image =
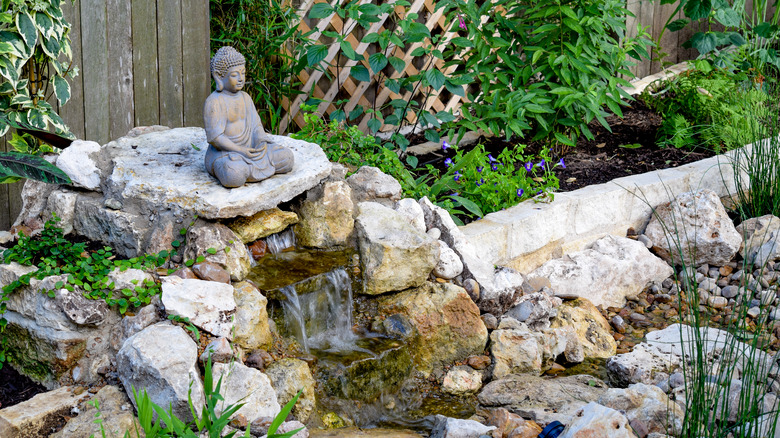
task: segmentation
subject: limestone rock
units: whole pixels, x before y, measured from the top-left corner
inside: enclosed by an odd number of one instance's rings
[[[653,384],[659,375],[670,375],[680,364],[679,356],[664,353],[655,346],[644,343],[640,343],[630,352],[616,355],[608,360],[606,365],[609,378],[611,384],[618,387],[626,387],[631,384],[636,383]]]
[[[258,183],[250,183],[238,188],[229,189],[221,186],[217,180],[206,173],[203,163],[208,146],[204,129],[189,127],[148,133],[134,137],[122,137],[103,146],[102,159],[113,172],[105,180],[104,184],[108,192],[124,202],[128,200],[144,205],[151,209],[171,208],[198,214],[202,218],[211,219],[232,218],[240,216],[251,216],[258,212],[270,209],[290,200],[313,187],[330,174],[331,165],[321,148],[317,145],[281,136],[269,135],[271,140],[289,148],[294,153],[294,166],[291,172],[274,176]]]
[[[463,264],[462,276],[464,280],[473,279],[479,284],[480,295],[478,304],[481,311],[491,313],[498,317],[515,304],[522,292],[523,276],[514,270],[504,267],[496,268],[490,263],[481,258],[478,252],[456,225],[447,211],[431,203],[425,196],[419,202],[425,216],[426,226],[429,230],[435,228],[440,230],[441,234],[440,239],[456,252]]]
[[[147,390],[151,401],[161,406],[172,406],[174,414],[183,421],[189,422],[192,418],[188,402],[188,392],[190,393],[196,411],[200,412],[204,403],[204,392],[197,366],[197,346],[182,328],[163,322],[148,327],[125,341],[117,356],[117,371],[124,388],[134,405],[135,401],[132,392],[133,387],[138,392]]]
[[[199,280],[183,279],[171,276],[163,279],[162,284],[162,302],[168,314],[175,315],[188,318],[190,322],[216,336],[222,336],[232,340],[234,326],[233,317],[236,311],[236,305],[233,295],[234,288],[228,284]]]
[[[588,299],[581,298],[566,302],[557,309],[558,313],[551,322],[551,328],[569,326],[573,327],[583,348],[585,358],[608,358],[615,355],[617,346],[608,323],[595,306]]]
[[[408,342],[413,351],[412,356],[419,371],[426,375],[452,363],[483,352],[487,341],[487,330],[479,315],[479,310],[463,289],[450,283],[435,283],[425,282],[422,287],[379,298],[379,314],[388,316],[399,314],[407,318],[416,331],[416,336]]]
[[[41,393],[26,401],[0,410],[0,435],[4,438],[19,438],[48,436],[52,424],[62,415],[68,415],[72,409],[78,405],[80,400],[87,398],[88,394],[77,395],[73,393],[73,387],[62,387],[53,391]]]
[[[316,405],[316,398],[314,389],[316,384],[311,372],[307,363],[299,359],[289,358],[284,358],[271,364],[267,367],[266,372],[276,393],[279,404],[283,405],[287,403],[302,389],[302,392],[293,408],[292,413],[299,421],[306,422],[314,410]]]
[[[248,217],[240,217],[230,220],[224,223],[241,239],[242,243],[249,243],[268,236],[282,231],[291,225],[298,223],[299,219],[297,213],[291,212],[283,211],[276,207],[265,210]]]
[[[220,266],[215,263],[205,261],[207,262],[195,263],[191,268],[194,274],[199,278],[203,280],[230,284],[230,274]]]
[[[610,388],[599,398],[598,403],[602,405],[625,413],[629,421],[639,420],[647,427],[647,432],[668,433],[676,436],[681,432],[684,413],[678,404],[670,400],[668,396],[657,386],[639,383],[631,385],[627,389]]]
[[[421,232],[425,233],[427,230],[425,222],[425,217],[422,208],[415,199],[405,198],[396,202],[394,209],[400,213],[406,218],[407,222]]]
[[[561,434],[559,438],[637,438],[629,424],[629,420],[624,415],[617,411],[594,402],[590,402],[575,413],[574,417]]]
[[[528,374],[514,374],[495,380],[486,385],[477,397],[481,407],[503,407],[527,419],[533,420],[543,426],[553,421],[559,421],[565,424],[569,423],[575,412],[589,402],[598,400],[607,388],[606,384],[597,378],[587,375],[567,376],[554,379],[546,379]]]
[[[69,420],[64,428],[50,437],[55,438],[88,438],[102,436],[100,428],[95,422],[97,410],[90,402],[97,401],[99,405],[100,418],[107,437],[113,436],[118,437],[124,436],[126,431],[133,437],[136,427],[141,431],[141,427],[134,415],[131,401],[121,389],[113,385],[107,385],[100,389],[89,403],[84,403],[78,416]]]
[[[101,175],[100,171],[95,162],[90,155],[101,151],[101,146],[96,141],[74,140],[70,146],[62,150],[56,161],[56,166],[65,172],[70,178],[74,186],[91,190],[100,190]]]
[[[348,178],[347,182],[352,190],[352,194],[353,200],[356,205],[362,202],[369,201],[376,202],[388,207],[392,208],[396,201],[400,200],[402,195],[402,187],[394,178],[384,173],[378,168],[370,166],[363,166],[355,173]]]
[[[248,350],[267,347],[271,345],[272,339],[267,311],[267,298],[249,282],[241,282],[234,285],[233,297],[236,303],[234,343]]]
[[[245,279],[249,272],[251,265],[251,258],[246,247],[238,237],[227,226],[220,224],[204,224],[192,227],[187,233],[187,244],[183,254],[185,259],[195,260],[199,256],[204,256],[205,260],[220,265],[229,272],[232,280],[239,281]],[[214,254],[209,253],[209,249],[216,250]]]
[[[548,261],[529,275],[529,280],[537,277],[548,278],[556,295],[563,298],[572,298],[583,297],[589,299],[594,305],[608,307],[622,307],[627,297],[635,297],[652,283],[660,283],[674,273],[673,269],[662,260],[656,257],[640,242],[630,239],[608,235],[598,240],[585,249],[567,255],[562,258]]]
[[[350,186],[344,181],[337,181],[333,182],[326,182],[307,193],[307,198],[303,203],[300,209],[301,220],[295,228],[297,242],[306,247],[327,248],[345,245],[354,228],[354,206],[351,196]]]
[[[56,297],[58,304],[64,313],[77,325],[97,325],[103,322],[110,311],[105,301],[101,300],[90,300],[85,297],[80,289],[76,288],[71,292],[66,289],[61,289]]]
[[[75,209],[77,194],[73,192],[60,189],[51,192],[47,201],[46,206],[42,214],[42,219],[47,220],[54,214],[61,219],[56,226],[63,229],[63,234],[70,234],[73,230],[73,225],[75,218]]]
[[[755,218],[751,218],[739,224],[736,229],[742,240],[745,247],[743,253],[746,259],[752,260],[757,249],[775,237],[775,239],[780,229],[780,218],[770,214]]]
[[[120,291],[126,288],[131,290],[138,286],[144,286],[145,283],[154,281],[152,276],[148,273],[139,269],[127,269],[123,270],[118,267],[108,274],[109,283],[114,283],[114,289]]]
[[[456,252],[448,247],[447,244],[440,240],[437,241],[439,248],[439,256],[438,261],[433,270],[434,275],[440,278],[449,279],[453,279],[462,273],[463,269],[463,264]],[[419,205],[415,203],[414,205]]]
[[[124,341],[147,327],[160,321],[157,307],[154,303],[141,308],[136,311],[135,315],[131,316],[127,315],[122,319],[120,324],[112,334],[112,348],[119,351]]]
[[[562,300],[556,297],[551,297],[545,293],[537,292],[531,294],[522,296],[517,300],[517,304],[505,313],[505,315],[525,324],[532,330],[542,330],[550,327],[550,322],[558,313],[557,307],[561,306]]]
[[[454,367],[447,371],[442,382],[442,390],[453,395],[462,395],[473,394],[479,391],[482,386],[482,374],[478,371],[469,366],[461,366]]]
[[[50,217],[41,217],[44,210],[47,204],[47,200],[50,194],[59,186],[29,179],[24,182],[21,194],[22,207],[20,212],[12,226],[18,226],[23,225],[28,227],[34,231],[43,228],[45,222],[52,218]],[[48,161],[53,161],[49,157]]]
[[[435,241],[425,234],[421,233],[405,222],[400,213],[376,203],[366,202],[358,205],[358,213],[356,224],[364,293],[373,295],[391,291],[397,291],[422,285],[436,264],[438,257],[438,246]]]
[[[229,364],[216,363],[213,367],[213,377],[215,383],[221,376],[222,380],[222,387],[221,394],[224,398],[224,402],[217,405],[216,411],[219,416],[227,406],[239,403],[245,403],[243,407],[234,413],[231,419],[241,414],[251,421],[259,417],[274,417],[282,410],[268,376],[257,370],[236,362]]]
[[[488,434],[497,428],[494,426],[486,426],[474,420],[462,419],[458,419],[447,417],[440,415],[436,415],[433,429],[429,438],[478,438]]]
[[[220,337],[211,341],[205,348],[203,352],[199,357],[199,361],[204,364],[208,362],[209,358],[211,358],[212,363],[229,363],[234,356],[230,343],[227,339],[228,338]]]
[[[708,264],[722,267],[732,259],[742,244],[742,238],[733,225],[716,193],[710,190],[704,189],[680,194],[671,202],[657,206],[644,233],[659,249],[658,253],[668,261],[672,261],[676,264],[682,264],[681,255],[687,265],[695,265]],[[677,231],[677,235],[667,236],[665,229]]]
[[[104,207],[102,198],[93,196],[79,194],[77,198],[73,228],[75,233],[93,240],[102,242],[113,247],[118,255],[129,258],[138,256],[143,248],[146,241],[146,234],[150,226],[148,219],[138,214],[125,211],[117,211]]]
[[[539,331],[532,331],[524,324],[505,316],[497,329],[490,334],[490,346],[494,365],[493,374],[494,378],[499,378],[515,373],[532,373],[538,375],[547,370],[560,355],[564,356],[569,363],[578,363],[584,360],[583,349],[573,328],[568,326],[554,329],[547,329]]]

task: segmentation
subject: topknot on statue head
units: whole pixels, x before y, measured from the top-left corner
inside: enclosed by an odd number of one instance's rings
[[[227,74],[230,68],[241,65],[245,65],[246,61],[243,55],[231,46],[224,46],[217,50],[217,51],[211,60],[210,65],[212,75],[216,74],[220,77],[225,77]]]

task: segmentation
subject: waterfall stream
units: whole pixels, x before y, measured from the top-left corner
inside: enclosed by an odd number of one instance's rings
[[[278,254],[288,248],[295,247],[296,241],[293,229],[291,227],[284,231],[271,235],[266,238],[266,242],[268,250],[271,254]]]

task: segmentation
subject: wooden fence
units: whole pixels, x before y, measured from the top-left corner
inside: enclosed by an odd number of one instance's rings
[[[209,53],[209,15],[208,0],[77,0],[74,5],[69,1],[62,1],[65,17],[72,24],[71,37],[74,65],[79,68],[79,74],[72,82],[72,99],[61,108],[55,107],[76,137],[95,141],[101,144],[125,135],[132,127],[158,124],[174,127],[203,125],[203,103],[210,92]],[[21,183],[0,185],[0,229],[8,229],[21,209]],[[0,138],[0,147],[7,151],[7,145]]]

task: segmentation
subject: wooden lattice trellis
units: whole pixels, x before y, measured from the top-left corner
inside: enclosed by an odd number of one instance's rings
[[[343,110],[348,114],[358,106],[380,109],[394,99],[419,100],[430,90],[419,88],[414,93],[402,90],[403,94],[397,94],[384,86],[384,77],[396,79],[418,74],[425,60],[410,55],[415,49],[432,42],[428,40],[406,46],[405,50],[392,44],[384,52],[388,57],[395,56],[405,61],[405,69],[398,71],[388,64],[379,79],[381,83],[377,83],[377,75],[373,75],[370,82],[359,81],[350,75],[351,68],[359,63],[368,68],[368,57],[381,49],[378,44],[360,43],[361,36],[373,32],[380,33],[405,14],[416,13],[433,35],[443,35],[446,41],[453,36],[445,30],[449,27],[441,9],[436,12],[434,0],[416,0],[408,8],[398,7],[390,14],[385,14],[366,31],[353,19],[344,20],[335,13],[323,19],[313,20],[307,18],[312,6],[323,1],[306,0],[297,11],[302,20],[299,26],[302,32],[314,31],[309,37],[317,44],[328,45],[327,55],[323,61],[329,76],[322,70],[305,70],[299,76],[303,93],[291,102],[287,99],[283,100],[284,112],[279,131],[286,132],[292,123],[300,127],[305,124],[299,107],[311,96],[323,100],[317,109],[320,114],[329,114],[337,109],[331,102],[346,99]],[[432,92],[424,99],[423,109],[435,112],[452,110],[457,108],[462,98],[443,89]],[[331,41],[322,34],[329,29],[344,35],[356,53],[363,56],[363,60],[355,61],[339,55],[340,45]],[[368,114],[362,114],[358,125],[364,132],[368,131],[368,122],[372,116]],[[434,65],[447,76],[455,67],[443,68],[444,61],[436,58]],[[410,111],[405,118],[408,123],[416,123],[416,114]],[[343,0],[331,0],[330,5],[337,6]],[[381,130],[394,129],[393,125],[384,125]],[[360,4],[370,4],[373,0],[361,0]]]

